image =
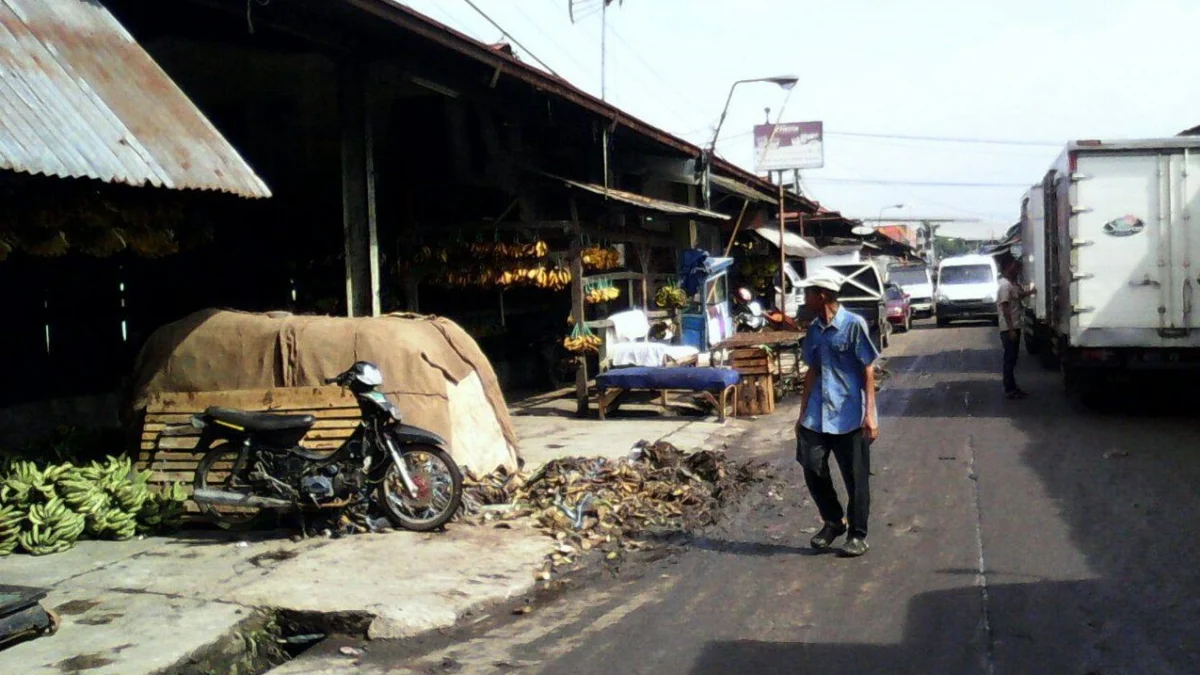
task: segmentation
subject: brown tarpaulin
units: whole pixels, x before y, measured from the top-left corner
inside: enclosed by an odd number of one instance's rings
[[[485,395],[513,454],[518,443],[505,401],[491,364],[475,342],[460,326],[445,318],[401,314],[361,318],[292,315],[281,311],[264,314],[212,309],[200,311],[155,331],[144,346],[135,365],[131,406],[134,412],[143,411],[150,396],[160,393],[214,391],[317,386],[362,359],[376,364],[384,376],[383,390],[399,405],[406,422],[434,431],[456,445],[469,441],[452,437],[447,387],[477,372]]]

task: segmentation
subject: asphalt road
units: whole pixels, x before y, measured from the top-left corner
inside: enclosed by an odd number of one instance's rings
[[[548,674],[901,673],[1200,673],[1200,553],[1194,539],[1200,499],[1200,423],[1181,393],[1165,411],[1136,391],[1114,389],[1113,396],[1141,410],[1116,414],[1093,414],[1063,397],[1058,379],[1023,354],[1017,377],[1032,399],[1011,402],[1001,397],[997,329],[986,327],[933,328],[925,322],[907,336],[896,336],[890,354],[891,377],[881,395],[882,436],[873,449],[873,508],[869,554],[859,560],[808,551],[807,542],[818,523],[787,437],[795,413],[787,410],[762,420],[745,448],[771,451],[787,485],[778,497],[763,489],[749,496],[728,521],[675,556],[547,603],[532,613],[425,654],[373,648],[368,661],[388,672],[512,672]]]

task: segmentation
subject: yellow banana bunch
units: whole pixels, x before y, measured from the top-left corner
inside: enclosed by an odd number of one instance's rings
[[[668,308],[685,308],[688,304],[688,297],[686,292],[678,286],[664,286],[658,290],[655,296],[656,303],[659,307]]]
[[[620,257],[617,250],[597,247],[584,248],[581,253],[584,266],[592,270],[604,270],[613,269],[620,266]]]
[[[598,352],[601,343],[601,339],[594,335],[589,335],[585,336],[569,336],[563,340],[564,347],[570,352],[575,353],[589,352],[594,353]]]

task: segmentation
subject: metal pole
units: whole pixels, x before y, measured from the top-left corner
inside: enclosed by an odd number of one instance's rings
[[[602,27],[601,44],[601,100],[606,102],[606,36],[607,32],[606,25],[606,20],[608,0],[602,0],[602,18],[601,23]]]
[[[780,171],[779,190],[779,246],[780,264],[779,268],[780,280],[780,296],[778,309],[784,310],[786,306],[786,280],[785,269],[786,259],[785,236],[786,231],[785,224],[785,189],[783,183],[782,171]]]

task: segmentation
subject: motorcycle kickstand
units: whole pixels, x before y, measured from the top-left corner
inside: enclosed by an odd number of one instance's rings
[[[300,536],[302,540],[306,540],[309,536],[306,519],[302,510],[296,510],[296,516],[299,522]]]

